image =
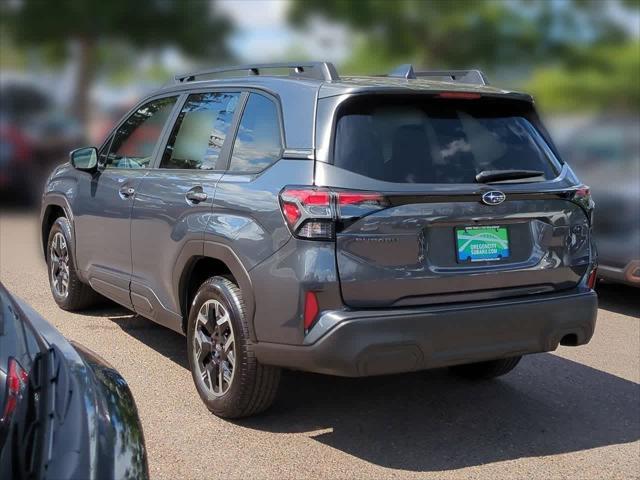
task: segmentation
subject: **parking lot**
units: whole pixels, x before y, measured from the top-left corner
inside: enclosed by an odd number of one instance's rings
[[[120,371],[131,386],[140,413],[146,439],[152,479],[201,478],[633,478],[640,476],[640,291],[621,286],[601,285],[601,304],[595,336],[589,345],[577,348],[562,347],[556,352],[526,357],[514,372],[497,381],[474,383],[451,377],[443,370],[375,378],[343,379],[287,371],[275,407],[259,417],[235,422],[223,421],[211,415],[200,401],[187,368],[185,338],[112,304],[81,314],[71,314],[58,309],[49,292],[45,265],[38,247],[37,215],[10,211],[0,216],[0,278],[7,288],[25,300],[68,337],[97,352]]]

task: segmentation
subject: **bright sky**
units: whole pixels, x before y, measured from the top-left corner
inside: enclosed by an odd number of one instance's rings
[[[351,48],[352,38],[346,28],[327,24],[326,22],[314,21],[304,33],[291,28],[286,19],[289,0],[220,0],[215,5],[220,12],[228,15],[235,24],[236,30],[230,41],[230,46],[234,53],[246,62],[262,62],[295,58],[333,61],[338,63],[347,57]]]

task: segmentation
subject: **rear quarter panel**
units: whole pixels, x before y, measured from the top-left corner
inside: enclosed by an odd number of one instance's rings
[[[292,237],[280,210],[279,193],[287,185],[311,185],[313,182],[314,160],[292,159],[282,159],[258,175],[250,175],[226,173],[217,184],[213,209],[204,234],[204,255],[221,259],[227,263],[243,291],[247,316],[251,323],[252,337],[264,325],[270,325],[270,318],[278,315],[278,311],[264,310],[256,310],[257,298],[267,290],[272,292],[277,278],[254,275],[253,270],[270,258],[290,241]],[[284,284],[275,285],[277,298],[285,298],[291,295]]]

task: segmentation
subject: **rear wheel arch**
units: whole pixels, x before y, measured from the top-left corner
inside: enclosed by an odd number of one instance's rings
[[[245,305],[245,313],[250,333],[251,340],[255,342],[255,331],[253,326],[254,302],[253,289],[247,272],[242,264],[228,246],[207,244],[205,248],[205,255],[192,256],[186,263],[180,276],[178,285],[179,301],[182,318],[182,330],[186,333],[190,307],[195,295],[204,281],[213,276],[221,276],[233,282],[241,289]]]

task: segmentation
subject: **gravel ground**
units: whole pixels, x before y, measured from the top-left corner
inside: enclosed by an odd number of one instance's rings
[[[285,374],[276,405],[265,415],[237,422],[222,421],[209,413],[199,400],[187,368],[185,338],[114,305],[76,315],[59,310],[50,296],[45,266],[38,247],[37,216],[20,212],[0,215],[0,279],[10,290],[27,301],[65,335],[99,353],[122,373],[133,391],[143,424],[152,479],[233,478],[592,478],[640,478],[640,291],[621,286],[600,285],[601,305],[596,333],[590,344],[579,348],[560,347],[556,353],[527,356],[513,373],[496,381],[478,384],[456,379],[441,370],[377,378],[345,379],[290,372]]]

